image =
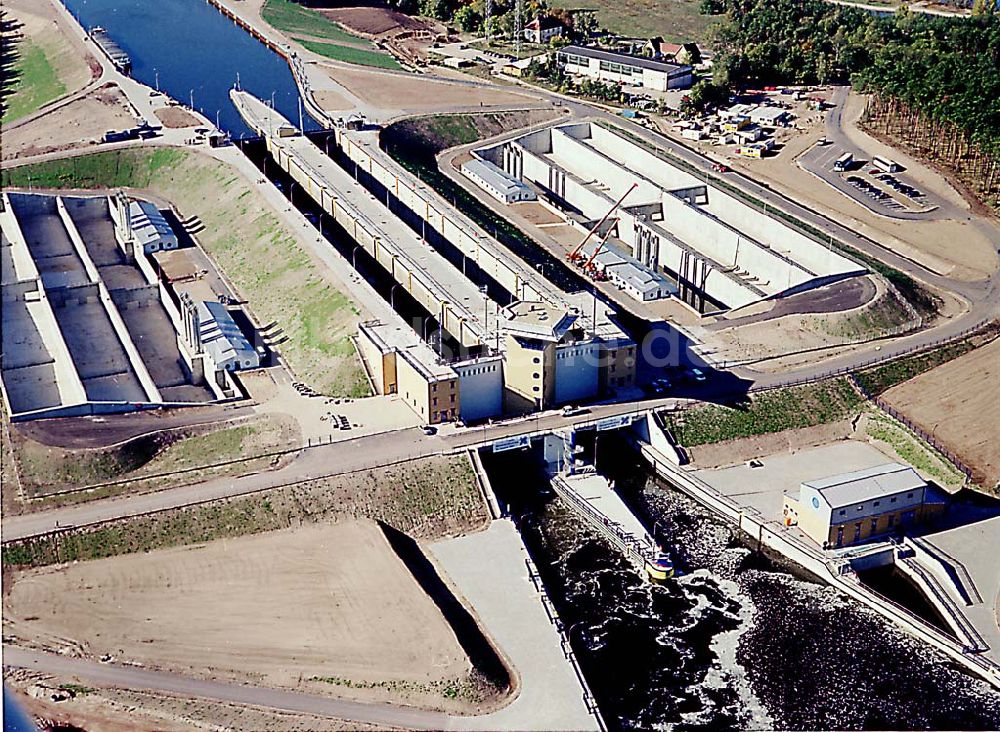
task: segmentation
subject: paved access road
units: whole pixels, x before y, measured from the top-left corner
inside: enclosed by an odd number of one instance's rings
[[[61,677],[77,677],[93,683],[118,688],[146,690],[255,706],[281,711],[323,716],[386,727],[420,730],[450,729],[454,718],[441,713],[385,704],[355,702],[310,695],[289,691],[202,680],[162,671],[155,671],[133,666],[106,664],[4,644],[4,666],[31,669]]]
[[[112,520],[148,514],[266,490],[314,479],[340,475],[435,455],[456,452],[509,436],[538,433],[609,416],[635,414],[673,404],[675,399],[631,402],[596,406],[573,418],[564,418],[558,413],[550,413],[493,425],[469,428],[446,427],[432,437],[415,428],[375,434],[307,448],[290,464],[282,469],[257,473],[235,478],[220,478],[150,493],[98,500],[67,507],[3,518],[2,537],[5,542],[44,534],[62,528],[92,525]]]

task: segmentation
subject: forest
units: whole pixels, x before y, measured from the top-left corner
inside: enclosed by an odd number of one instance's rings
[[[714,83],[720,86],[849,82],[872,97],[864,119],[870,130],[950,168],[980,199],[996,206],[1000,200],[1000,11],[979,0],[970,16],[961,18],[924,15],[901,9],[890,15],[875,15],[860,9],[830,4],[819,0],[704,0],[703,10],[721,16],[711,35],[716,53],[713,71]]]

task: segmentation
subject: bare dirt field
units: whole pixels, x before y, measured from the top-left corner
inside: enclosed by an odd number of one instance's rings
[[[444,685],[461,685],[472,666],[441,611],[419,586],[376,524],[366,521],[344,521],[132,555],[15,573],[4,598],[5,631],[48,648],[69,649],[92,658],[110,653],[116,659],[187,674],[366,700],[391,700],[456,709],[464,704],[443,699]]]
[[[329,8],[319,9],[320,13],[341,25],[351,32],[385,45],[395,56],[411,63],[418,63],[426,61],[428,48],[435,38],[447,36],[447,28],[440,22],[409,16],[389,8],[367,5],[368,6]]]
[[[949,447],[976,473],[981,482],[990,487],[996,486],[1000,480],[1000,405],[1000,339],[890,389],[883,396],[893,406]]]
[[[198,126],[200,123],[198,119],[182,108],[178,106],[169,106],[153,111],[166,128],[184,128]]]
[[[328,75],[366,103],[380,108],[417,111],[428,110],[444,111],[450,108],[461,108],[528,105],[536,104],[536,100],[524,94],[499,88],[490,88],[430,79],[418,76],[380,72],[359,67],[340,67],[326,69]]]
[[[81,147],[98,141],[105,131],[122,129],[135,126],[137,119],[125,96],[116,85],[109,84],[67,104],[57,108],[27,123],[4,131],[2,159],[6,160]]]
[[[430,26],[427,22],[387,8],[367,6],[353,7],[321,8],[320,13],[343,26],[349,30],[360,35],[372,37],[408,31],[416,31],[427,30]]]

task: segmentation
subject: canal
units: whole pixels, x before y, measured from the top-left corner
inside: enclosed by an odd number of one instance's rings
[[[682,573],[662,585],[652,586],[553,497],[534,454],[512,452],[483,458],[497,489],[510,504],[558,610],[569,628],[571,641],[604,714],[612,729],[1000,729],[1000,695],[871,612],[852,603],[828,587],[752,552],[731,529],[694,502],[654,479],[632,452],[623,446],[603,451],[602,469],[612,474],[633,505],[669,547]],[[276,108],[289,119],[297,119],[299,96],[286,61],[260,44],[202,0],[63,0],[85,27],[102,26],[132,56],[133,76],[187,104],[193,94],[194,105],[236,139],[252,135],[228,99],[238,73],[241,86],[263,99],[274,99]],[[423,319],[426,315],[370,261],[278,170],[265,172],[377,289],[405,315]],[[247,143],[241,147],[263,171],[268,160],[259,143]],[[308,119],[307,130],[319,127]]]
[[[240,86],[263,100],[273,100],[277,110],[290,120],[298,120],[299,93],[286,60],[263,45],[203,0],[62,0],[86,30],[101,25],[132,59],[132,77],[151,87],[158,88],[186,106],[193,100],[196,108],[236,139],[254,136],[230,101],[228,93],[239,77]],[[319,129],[319,124],[304,114],[307,129]]]

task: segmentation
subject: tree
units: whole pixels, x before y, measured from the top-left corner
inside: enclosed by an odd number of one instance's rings
[[[462,32],[473,33],[477,33],[481,31],[483,18],[471,5],[465,5],[458,9],[454,16],[454,22]]]

